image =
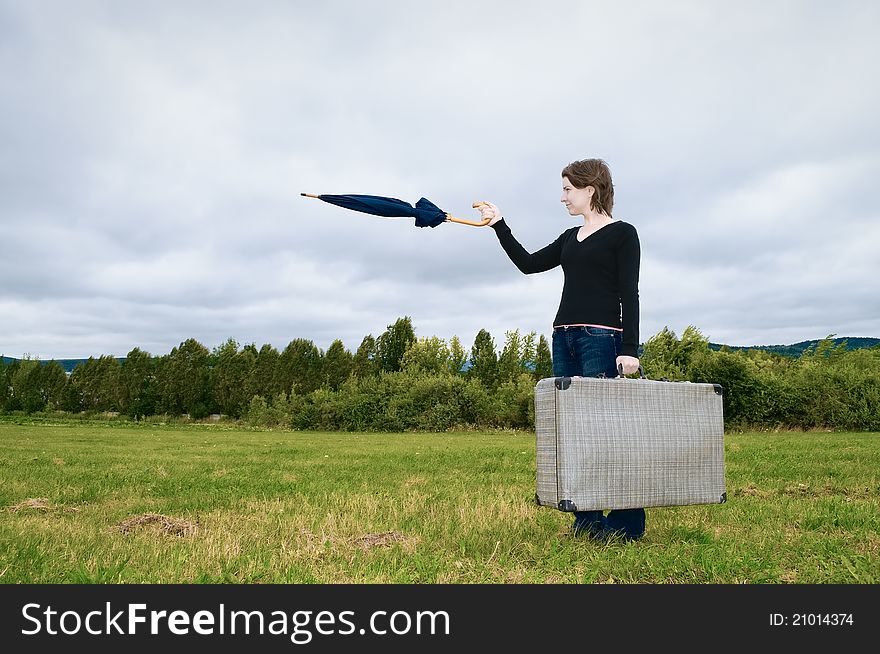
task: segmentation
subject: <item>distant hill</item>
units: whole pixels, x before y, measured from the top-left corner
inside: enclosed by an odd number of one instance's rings
[[[89,359],[85,358],[86,359],[62,359],[54,360],[64,368],[65,372],[70,373],[78,365],[86,362]],[[17,360],[10,357],[2,356],[3,363],[7,365]],[[47,364],[52,360],[41,360],[41,364]],[[126,358],[118,358],[119,362],[122,363]]]
[[[786,356],[799,357],[808,349],[813,348],[822,340],[818,339],[787,345],[739,346],[725,346],[731,350],[761,350]],[[835,348],[844,342],[846,350],[851,350],[875,347],[880,345],[880,339],[876,338],[852,337],[845,337],[831,339]],[[710,343],[709,347],[714,350],[720,350],[724,345],[720,344]]]

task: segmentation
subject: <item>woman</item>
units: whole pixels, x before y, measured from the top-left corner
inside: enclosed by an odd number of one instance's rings
[[[583,225],[566,230],[550,245],[530,254],[515,239],[497,207],[489,202],[480,205],[482,219],[488,219],[509,259],[525,274],[543,272],[561,265],[564,272],[564,284],[559,308],[553,324],[552,351],[554,376],[614,377],[618,375],[618,365],[622,366],[624,375],[638,371],[639,317],[638,282],[640,259],[640,246],[637,231],[631,224],[612,218],[614,191],[610,171],[606,163],[598,158],[572,162],[562,170],[562,201],[571,216],[583,216]],[[611,510],[606,517],[603,511],[575,512],[573,532],[600,539],[618,536],[628,539],[640,539],[645,530],[645,510],[639,509]]]

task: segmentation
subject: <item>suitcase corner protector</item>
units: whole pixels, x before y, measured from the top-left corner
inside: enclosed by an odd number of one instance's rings
[[[558,510],[566,512],[573,512],[577,511],[577,506],[571,500],[562,500],[558,502]]]
[[[720,499],[719,503],[721,503],[722,504],[727,502],[727,493],[725,492],[723,492],[720,497]]]
[[[557,377],[555,380],[555,386],[557,390],[562,390],[562,391],[566,390],[570,387],[571,383],[571,377]]]

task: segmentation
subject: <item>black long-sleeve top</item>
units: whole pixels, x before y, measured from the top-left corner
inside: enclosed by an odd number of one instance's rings
[[[638,285],[640,261],[640,245],[637,231],[633,225],[619,220],[602,227],[581,242],[577,240],[578,226],[567,230],[552,243],[533,253],[528,253],[514,237],[504,218],[492,226],[504,250],[519,270],[526,274],[543,272],[561,265],[564,272],[564,284],[559,307],[553,325],[591,324],[622,328],[621,355],[638,356],[639,334],[639,308]]]

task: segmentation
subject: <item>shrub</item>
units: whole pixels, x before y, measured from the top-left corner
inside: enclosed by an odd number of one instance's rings
[[[723,388],[723,405],[725,425],[749,425],[760,422],[761,416],[755,413],[756,399],[762,396],[762,385],[746,359],[742,356],[726,352],[713,352],[708,350],[697,355],[690,363],[689,371],[690,381],[695,382],[720,384]]]
[[[255,395],[251,400],[245,414],[245,420],[250,426],[273,427],[288,427],[291,423],[291,418],[287,394],[281,393],[269,404],[263,396]]]
[[[495,394],[495,415],[497,422],[497,426],[518,429],[530,429],[534,427],[534,393],[535,383],[531,374],[522,373],[514,378],[501,384]]]

